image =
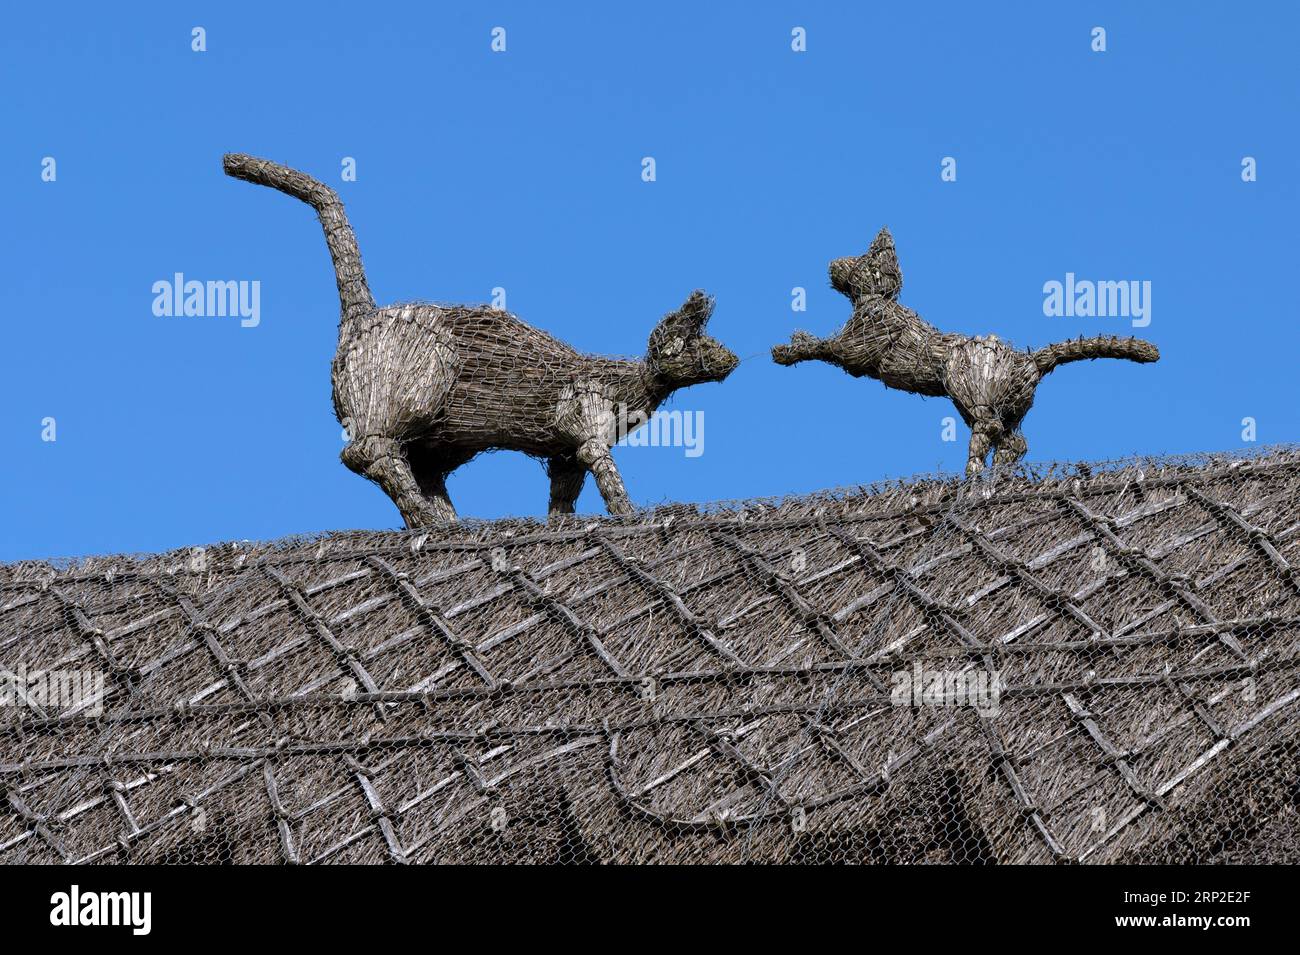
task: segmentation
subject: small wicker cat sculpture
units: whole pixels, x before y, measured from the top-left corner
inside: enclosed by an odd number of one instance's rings
[[[685,386],[725,379],[738,363],[736,355],[703,332],[714,308],[712,300],[698,290],[653,329],[643,361],[587,356],[503,311],[484,306],[413,304],[377,307],[369,289],[355,237],[336,192],[315,179],[285,166],[244,155],[227,153],[222,164],[227,175],[282,191],[311,205],[317,211],[334,265],[342,313],[332,379],[335,412],[351,438],[341,456],[347,468],[378,483],[396,504],[408,528],[456,518],[445,484],[447,475],[485,449],[514,449],[545,460],[551,484],[550,513],[571,513],[588,472],[593,474],[610,514],[626,514],[633,510],[609,447],[619,439],[616,421],[644,422],[671,393]]]
[[[902,276],[891,234],[883,228],[863,256],[836,258],[828,267],[832,286],[854,303],[853,315],[836,336],[821,340],[805,332],[796,332],[789,343],[772,348],[772,359],[783,366],[816,359],[838,366],[855,377],[868,376],[894,388],[928,396],[948,396],[972,431],[968,452],[967,475],[980,473],[991,449],[997,465],[1015,463],[1028,449],[1020,427],[1042,378],[1059,365],[1084,359],[1120,358],[1142,363],[1159,360],[1156,346],[1136,338],[1099,337],[1055,343],[1033,352],[1017,351],[994,336],[972,338],[959,334],[943,333],[897,302],[902,286]]]

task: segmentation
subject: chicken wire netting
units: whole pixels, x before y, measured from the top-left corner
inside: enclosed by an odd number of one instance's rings
[[[0,860],[10,863],[747,862],[780,863],[1297,862],[1297,647],[1300,643],[1300,453],[1276,450],[1258,454],[994,469],[974,479],[930,478],[774,501],[654,508],[623,517],[455,523],[408,532],[345,533],[270,544],[227,544],[144,557],[0,566]]]

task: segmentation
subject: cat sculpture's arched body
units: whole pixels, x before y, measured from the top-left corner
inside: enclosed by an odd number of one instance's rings
[[[855,377],[869,376],[891,387],[922,395],[949,397],[972,432],[968,450],[967,475],[980,472],[990,451],[994,450],[994,464],[1011,464],[1023,457],[1028,448],[1020,428],[1042,378],[1061,364],[1085,359],[1120,358],[1143,363],[1159,360],[1158,349],[1148,342],[1134,338],[1100,337],[1055,343],[1033,352],[1018,351],[993,335],[974,337],[940,331],[897,302],[903,282],[891,234],[883,228],[863,256],[836,258],[829,267],[831,285],[854,303],[854,313],[837,335],[822,340],[804,332],[796,332],[790,343],[772,348],[773,360],[784,366],[815,359],[838,366]]]
[[[368,287],[357,244],[336,192],[313,178],[279,164],[239,154],[227,154],[222,162],[227,175],[280,190],[312,205],[318,213],[334,265],[341,307],[338,347],[332,369],[334,410],[351,439],[340,457],[349,468],[381,485],[411,528],[456,518],[445,484],[447,474],[484,450],[518,450],[545,460],[551,483],[550,513],[571,513],[587,473],[591,472],[611,514],[626,514],[633,509],[609,448],[619,439],[618,422],[643,422],[677,388],[725,378],[737,364],[736,356],[704,332],[714,304],[703,292],[694,292],[680,308],[664,317],[651,334],[645,359],[627,360],[585,355],[504,311],[485,306],[411,304],[377,307]]]

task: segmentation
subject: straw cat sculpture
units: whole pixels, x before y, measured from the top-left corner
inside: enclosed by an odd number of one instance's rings
[[[1084,359],[1120,358],[1142,363],[1159,360],[1157,347],[1137,338],[1100,337],[1055,343],[1033,352],[1017,351],[994,336],[971,338],[960,334],[942,333],[896,301],[902,289],[902,276],[891,234],[883,228],[863,256],[836,258],[828,267],[832,286],[852,301],[854,313],[838,334],[825,340],[797,331],[789,344],[772,348],[772,359],[783,366],[814,359],[838,366],[855,377],[867,376],[883,382],[886,386],[928,396],[949,396],[971,431],[967,467],[968,476],[980,473],[991,449],[997,465],[1015,463],[1028,449],[1020,427],[1042,378],[1059,365]]]
[[[484,306],[413,304],[377,307],[369,289],[355,237],[336,192],[311,177],[281,165],[241,154],[226,154],[222,164],[227,175],[282,191],[311,205],[317,211],[334,265],[342,313],[332,376],[334,407],[351,440],[340,456],[349,469],[378,483],[396,504],[408,528],[456,518],[444,481],[449,473],[482,451],[493,449],[517,450],[546,460],[551,484],[550,513],[571,513],[588,471],[593,474],[610,514],[627,514],[633,509],[609,449],[618,438],[611,424],[619,420],[644,421],[675,389],[726,378],[738,363],[735,355],[703,332],[714,308],[711,299],[698,290],[653,329],[644,360],[623,360],[585,355],[503,311]]]

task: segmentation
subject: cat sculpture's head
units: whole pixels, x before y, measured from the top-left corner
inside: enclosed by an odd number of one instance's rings
[[[855,257],[843,257],[835,259],[830,263],[829,272],[832,288],[854,301],[869,296],[882,296],[893,301],[899,296],[902,286],[902,276],[893,240],[887,228],[882,228],[865,254]]]
[[[723,381],[740,363],[736,355],[715,339],[704,333],[714,308],[714,300],[701,290],[695,290],[682,306],[666,315],[655,328],[649,338],[646,362],[653,375],[664,385],[674,389],[700,383]]]

